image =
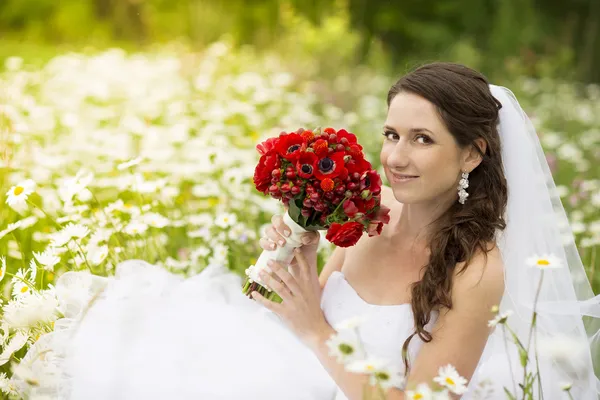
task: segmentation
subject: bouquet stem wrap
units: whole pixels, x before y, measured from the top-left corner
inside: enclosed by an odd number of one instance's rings
[[[275,250],[263,250],[255,264],[246,269],[246,274],[248,278],[244,287],[244,294],[249,295],[255,290],[262,294],[271,298],[276,294],[260,279],[259,272],[264,270],[272,272],[266,263],[270,260],[277,261],[287,267],[291,262],[294,256],[293,251],[302,245],[301,239],[302,235],[308,231],[293,220],[287,211],[283,216],[284,223],[290,228],[291,232],[290,236],[286,238],[286,242],[284,246],[277,246]]]

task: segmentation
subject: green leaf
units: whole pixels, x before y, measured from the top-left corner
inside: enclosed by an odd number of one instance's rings
[[[288,212],[292,220],[293,220],[297,223],[302,226],[304,226],[300,221],[302,205],[301,199],[297,199],[289,202],[289,207]]]
[[[504,391],[507,396],[509,400],[516,400],[516,395],[511,394],[509,390],[505,387],[504,386]]]
[[[525,349],[521,348],[519,348],[519,354],[521,366],[525,367],[527,365],[528,361],[528,355]]]

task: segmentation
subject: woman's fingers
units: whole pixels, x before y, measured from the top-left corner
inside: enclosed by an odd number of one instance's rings
[[[271,219],[271,221],[274,227],[278,233],[285,237],[289,237],[291,235],[291,231],[289,227],[283,222],[283,217],[279,215],[274,215]]]

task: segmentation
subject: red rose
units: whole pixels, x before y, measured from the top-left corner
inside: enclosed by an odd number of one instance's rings
[[[305,142],[303,138],[299,134],[295,133],[291,133],[287,135],[280,136],[276,148],[277,152],[284,158],[290,161],[295,162],[298,158],[301,152],[305,146]]]
[[[364,227],[361,223],[352,221],[353,222],[347,222],[342,225],[338,223],[333,223],[328,230],[325,238],[337,246],[342,247],[349,247],[355,245],[358,241],[362,235]]]
[[[272,137],[274,138],[269,138],[263,142],[259,143],[256,147],[256,148],[259,153],[259,154],[264,155],[270,152],[275,149],[279,140],[279,137]]]
[[[261,157],[255,169],[253,179],[256,189],[261,192],[266,193],[268,190],[271,183],[272,171],[279,168],[280,164],[279,157],[275,154],[266,154]]]
[[[314,172],[317,168],[317,164],[318,160],[317,156],[311,152],[302,152],[299,156],[296,165],[297,174],[302,178],[307,179],[311,178],[313,176]]]
[[[333,179],[337,177],[341,174],[344,167],[344,152],[336,152],[332,154],[322,158],[318,161],[317,168],[315,172],[315,177],[320,180],[327,178]]]

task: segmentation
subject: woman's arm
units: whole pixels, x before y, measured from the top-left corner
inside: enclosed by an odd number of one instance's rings
[[[440,367],[450,364],[456,368],[459,374],[467,379],[471,378],[482,354],[490,332],[487,322],[495,316],[490,309],[500,302],[504,288],[503,266],[497,247],[488,253],[487,261],[483,255],[475,257],[467,269],[461,274],[454,277],[452,298],[453,308],[440,314],[431,333],[433,338],[431,342],[423,344],[411,368],[407,381],[407,389],[413,389],[420,383],[433,384],[433,378],[437,376]],[[363,400],[365,386],[368,382],[368,376],[346,371],[343,365],[338,363],[335,357],[330,356],[325,342],[335,331],[330,327],[326,327],[309,343],[323,365],[349,400]],[[386,400],[405,400],[404,392],[397,389],[391,389],[386,392]],[[372,387],[368,386],[369,390],[376,392]],[[416,336],[413,340],[419,340]]]

